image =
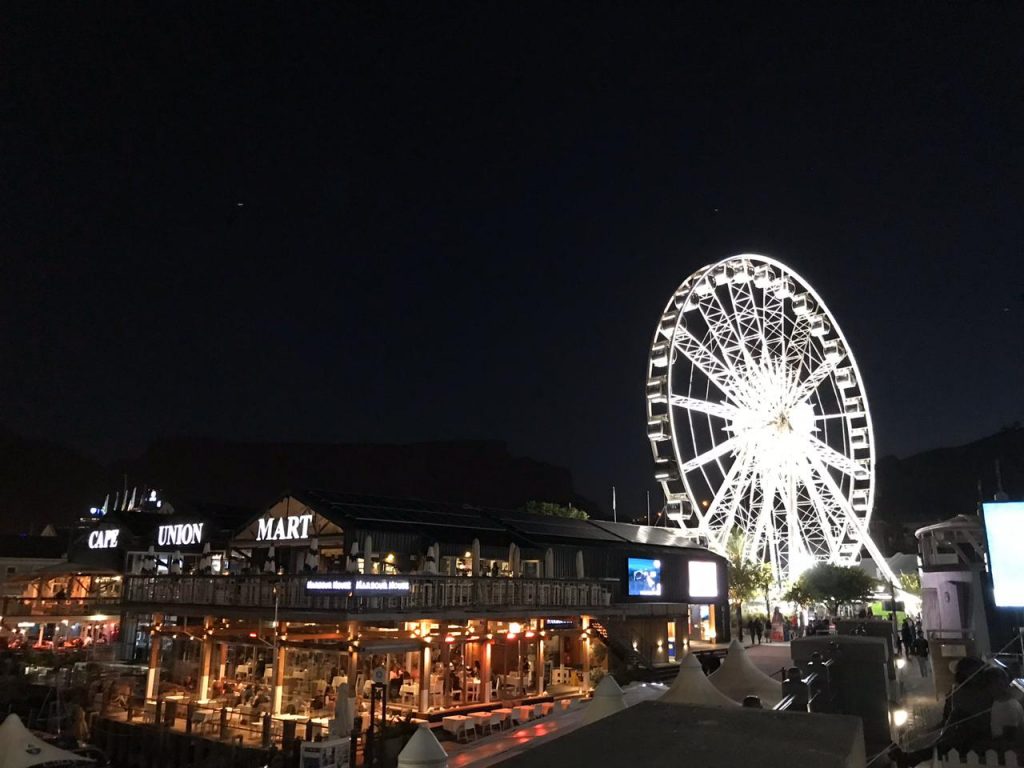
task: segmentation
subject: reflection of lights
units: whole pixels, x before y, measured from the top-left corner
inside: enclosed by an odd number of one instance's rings
[[[892,712],[893,723],[898,728],[904,726],[908,720],[908,713],[905,709],[897,709]]]
[[[896,666],[899,670],[904,668],[906,664],[906,660],[903,658],[899,658],[897,659],[896,660]]]

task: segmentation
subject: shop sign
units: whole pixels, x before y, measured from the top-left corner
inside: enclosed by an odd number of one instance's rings
[[[364,596],[376,594],[397,595],[408,594],[411,589],[411,583],[408,579],[380,577],[344,577],[340,578],[307,578],[305,587],[308,594],[352,594],[358,596]]]
[[[294,515],[276,518],[259,519],[256,540],[259,541],[280,541],[305,539],[309,537],[309,528],[313,518],[312,512],[300,515]]]
[[[88,537],[88,547],[93,550],[100,549],[109,549],[116,548],[118,544],[119,529],[96,530],[92,531]]]
[[[181,546],[186,546],[201,543],[204,523],[183,523],[181,524],[162,525],[158,527],[158,546],[165,546],[174,545]]]
[[[577,621],[573,619],[561,618],[549,618],[544,620],[544,630],[560,630],[575,629],[577,626]]]

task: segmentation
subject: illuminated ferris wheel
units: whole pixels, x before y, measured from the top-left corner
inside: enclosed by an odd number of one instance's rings
[[[836,321],[816,292],[796,273],[773,259],[747,253],[699,269],[675,291],[660,319],[651,348],[647,385],[648,433],[671,518],[709,540],[711,547],[722,551],[733,528],[743,531],[745,557],[771,563],[778,584],[784,585],[817,561],[850,566],[858,561],[863,544],[879,562],[877,550],[866,534],[874,494],[874,447],[870,412],[858,368]]]

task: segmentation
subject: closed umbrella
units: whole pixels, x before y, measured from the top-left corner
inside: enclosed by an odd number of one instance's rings
[[[577,550],[575,566],[576,566],[576,576],[579,580],[585,578],[584,558],[583,555],[582,550]]]
[[[154,550],[154,546],[150,544],[144,559],[145,561],[143,571],[148,575],[154,574],[156,570],[157,558]]]
[[[351,573],[355,573],[358,572],[358,565],[359,547],[357,542],[353,542],[350,548],[350,552],[348,558],[346,570]]]
[[[372,559],[373,553],[372,538],[369,534],[365,538],[365,543],[363,555],[364,561],[364,574],[372,574]]]
[[[509,544],[508,559],[508,567],[510,575],[515,575],[515,568],[516,546],[514,542]]]
[[[433,545],[433,555],[434,559],[433,564],[433,573],[439,573],[440,559],[440,545],[437,541]]]
[[[549,579],[554,578],[554,556],[553,549],[549,548],[545,551],[544,570],[544,577]]]
[[[171,574],[180,575],[182,572],[182,564],[183,560],[181,552],[176,549],[171,558],[170,567],[169,569]]]
[[[203,546],[201,559],[199,565],[199,572],[202,574],[210,574],[212,571],[212,557],[210,551],[210,543],[206,542]]]
[[[474,538],[472,543],[471,554],[471,573],[474,577],[480,574],[480,563],[481,545],[479,539]]]
[[[305,558],[305,567],[307,571],[314,572],[318,572],[320,559],[318,538],[315,535],[310,542],[308,551]]]
[[[264,566],[264,572],[269,573],[275,573],[277,569],[275,558],[275,549],[273,545],[268,548]]]
[[[436,551],[433,545],[428,546],[425,558],[425,565],[424,569],[427,574],[435,574],[438,572]]]
[[[343,738],[349,736],[353,725],[354,717],[354,699],[349,698],[349,687],[347,683],[342,683],[337,686],[334,717],[329,726],[329,734],[331,738]]]

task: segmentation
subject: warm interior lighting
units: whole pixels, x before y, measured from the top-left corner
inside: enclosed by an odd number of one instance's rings
[[[902,727],[908,722],[908,713],[904,708],[893,710],[892,714],[893,724],[898,728]]]

